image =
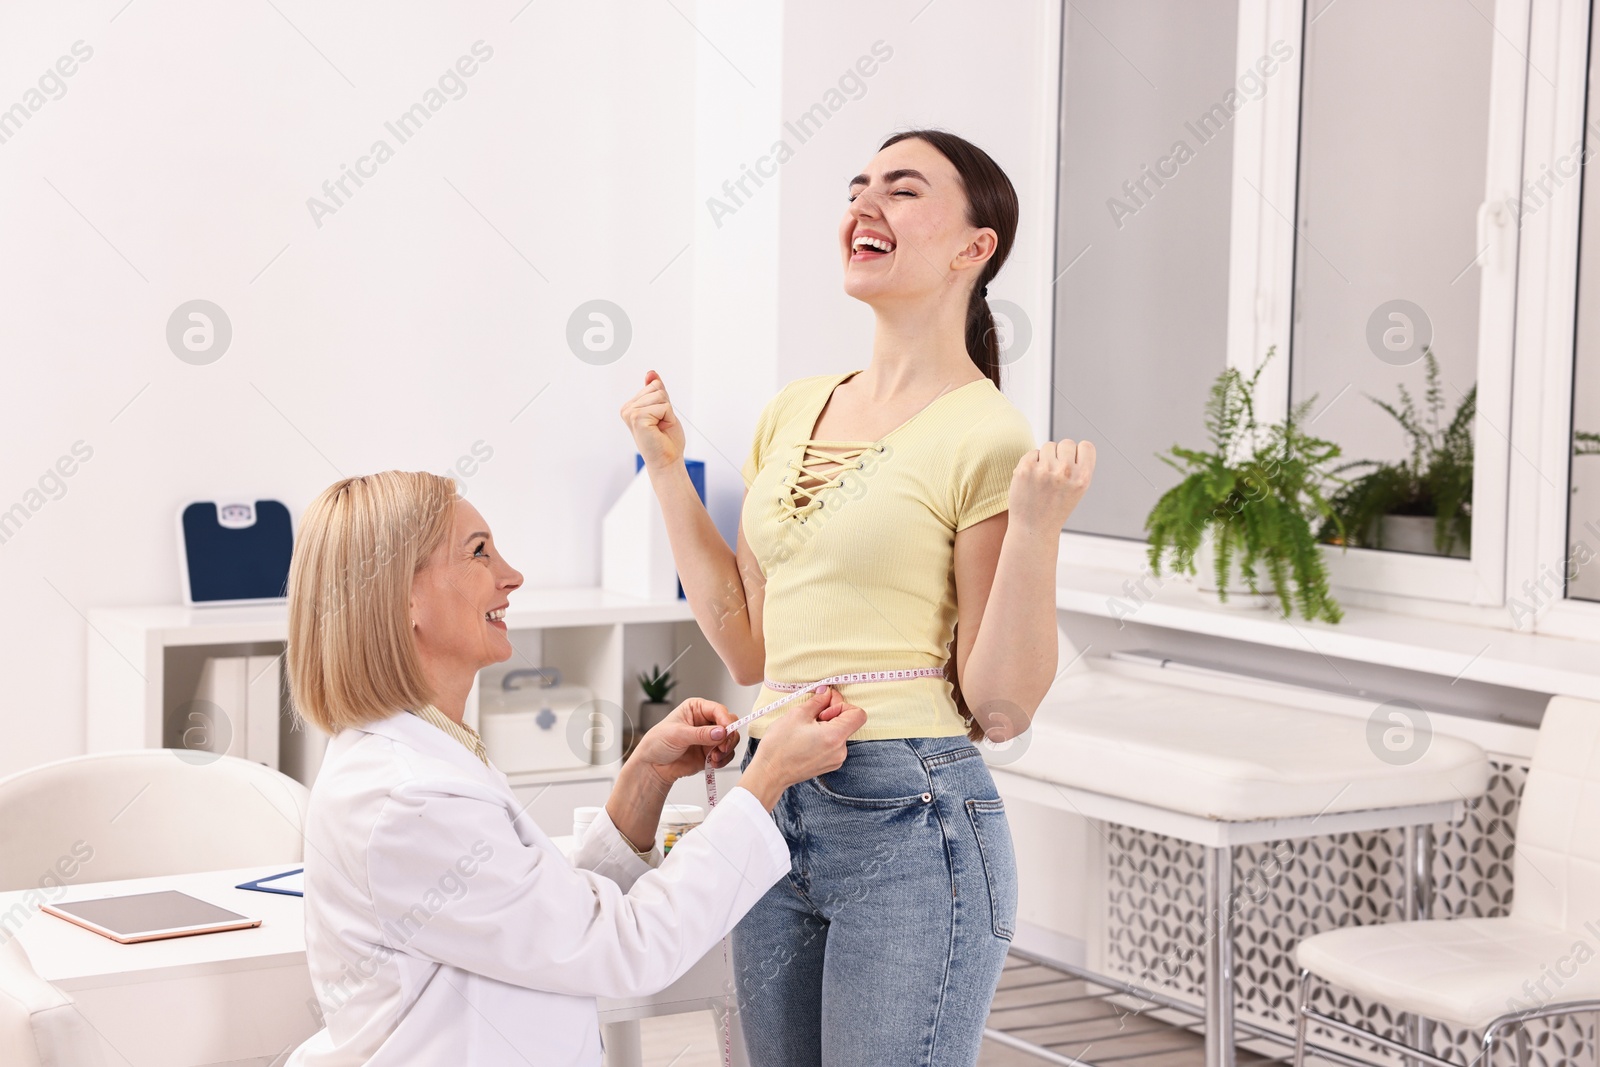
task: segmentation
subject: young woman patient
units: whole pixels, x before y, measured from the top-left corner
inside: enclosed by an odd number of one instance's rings
[[[760,754],[714,812],[663,859],[653,844],[664,798],[674,779],[728,762],[739,738],[724,729],[735,718],[719,704],[690,698],[644,736],[622,769],[608,803],[568,861],[528,815],[462,715],[476,672],[513,654],[502,617],[522,578],[497,552],[488,524],[445,477],[392,471],[338,481],[319,496],[304,516],[290,568],[287,660],[293,706],[305,720],[333,735],[312,791],[305,846],[306,942],[311,979],[326,1025],[288,1058],[301,1067],[541,1063],[600,1067],[602,1056],[595,998],[645,996],[669,985],[712,948],[789,868],[789,849],[768,815],[786,787],[840,766],[846,739],[866,718],[834,692],[806,701],[766,736]]]
[[[1062,440],[1035,448],[1029,424],[1000,391],[999,351],[986,291],[1011,249],[1018,222],[1018,199],[1007,176],[984,151],[950,132],[912,131],[888,139],[855,177],[840,176],[847,196],[836,237],[845,293],[871,307],[876,325],[865,368],[790,382],[761,412],[743,473],[747,487],[736,550],[730,550],[701,504],[682,463],[685,433],[655,372],[622,410],[663,508],[679,574],[696,617],[737,682],[763,685],[756,706],[775,700],[789,687],[862,671],[917,672],[841,687],[868,715],[841,768],[789,788],[773,813],[791,852],[791,870],[742,920],[732,942],[744,1031],[755,1067],[971,1067],[1014,927],[1017,877],[1004,806],[970,733],[1005,741],[1025,729],[1057,672],[1055,573],[1060,531],[1090,482],[1096,456],[1091,443]],[[756,762],[793,712],[782,710],[750,726]]]

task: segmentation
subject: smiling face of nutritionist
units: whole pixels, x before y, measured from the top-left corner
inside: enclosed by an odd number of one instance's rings
[[[922,302],[950,292],[964,300],[986,262],[994,253],[997,239],[994,230],[970,224],[968,201],[959,172],[946,156],[927,141],[912,136],[882,148],[849,185],[849,202],[838,230],[846,293],[872,306],[901,302]]]
[[[510,593],[522,584],[523,576],[500,557],[487,523],[473,505],[459,498],[455,501],[451,532],[413,577],[410,604],[416,648],[428,674],[436,680],[468,678],[484,666],[508,660],[512,652],[503,618]]]

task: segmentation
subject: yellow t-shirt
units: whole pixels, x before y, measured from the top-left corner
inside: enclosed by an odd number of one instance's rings
[[[745,536],[766,577],[763,619],[766,681],[806,684],[829,676],[872,670],[943,667],[953,654],[951,645],[957,613],[953,555],[955,533],[1007,509],[1010,480],[1019,459],[1036,446],[1027,420],[986,377],[948,391],[876,442],[811,441],[810,435],[833,388],[856,372],[799,379],[782,390],[762,411],[743,473],[748,490],[741,516]],[[966,732],[948,681],[941,677],[840,685],[841,695],[867,712],[867,723],[852,739],[955,736]],[[752,723],[749,734],[758,738],[785,708]],[[762,686],[755,707],[787,694]],[[822,469],[822,484],[802,472],[802,466]],[[803,476],[812,493],[796,489]],[[829,456],[844,462],[834,469]]]

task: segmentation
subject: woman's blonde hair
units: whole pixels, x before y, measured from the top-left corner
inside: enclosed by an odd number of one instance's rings
[[[389,471],[339,480],[319,495],[305,512],[293,552],[288,582],[288,633],[286,660],[292,705],[303,719],[331,734],[434,702],[410,630],[410,600],[413,578],[449,534],[454,519],[455,485],[449,478],[423,472]]]

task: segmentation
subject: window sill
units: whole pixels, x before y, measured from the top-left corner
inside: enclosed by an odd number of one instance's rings
[[[1263,609],[1223,605],[1185,579],[1132,579],[1123,571],[1064,564],[1058,571],[1056,606],[1061,611],[1160,627],[1436,675],[1538,692],[1591,698],[1600,688],[1600,642],[1432,619],[1358,606],[1345,606],[1345,619],[1337,625],[1282,618],[1274,607]]]

